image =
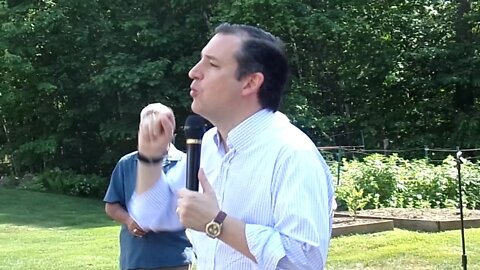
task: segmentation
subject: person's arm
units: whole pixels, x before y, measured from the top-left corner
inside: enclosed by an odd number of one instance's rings
[[[148,190],[158,181],[163,177],[162,160],[168,152],[169,146],[172,140],[175,127],[175,121],[173,113],[171,109],[159,103],[147,105],[141,112],[138,136],[138,151],[139,159],[137,171],[137,178],[136,193],[141,194]],[[151,162],[145,160],[156,160]]]
[[[114,220],[122,224],[127,224],[129,220],[130,219],[131,219],[128,213],[120,204],[116,203],[106,203],[105,206],[105,211],[108,216]]]
[[[162,230],[178,230],[182,227],[175,212],[176,204],[176,197],[170,186],[163,171],[162,164],[162,159],[167,154],[170,143],[172,140],[175,127],[175,121],[173,113],[171,109],[159,103],[147,105],[141,112],[138,137],[138,153],[139,157],[137,165],[137,177],[136,190],[129,204],[129,210],[134,220],[144,229],[157,231]]]
[[[296,151],[283,157],[277,170],[277,178],[274,187],[275,204],[274,213],[275,224],[273,228],[254,224],[246,224],[245,233],[250,252],[253,254],[262,269],[321,269],[325,266],[331,232],[331,217],[330,213],[333,190],[329,170],[323,159],[318,152],[306,151]]]
[[[164,178],[163,172],[162,161],[155,164],[150,164],[140,161],[139,161],[137,165],[137,178],[136,193],[141,194],[152,188],[157,181],[161,181],[165,182],[163,178]]]
[[[105,211],[108,216],[114,220],[122,224],[125,224],[130,233],[136,236],[143,236],[145,233],[135,221],[130,216],[127,210],[125,209],[126,197],[125,185],[129,182],[135,180],[133,175],[129,172],[131,166],[136,162],[136,161],[132,152],[120,159],[113,170],[108,188],[104,198],[105,206]]]
[[[199,183],[202,189],[201,193],[185,189],[181,189],[178,193],[180,198],[177,211],[181,221],[184,226],[193,230],[205,232],[205,225],[212,220],[213,220],[220,210],[217,201],[215,191],[207,179],[202,169],[200,169],[198,175]],[[250,251],[247,242],[245,235],[245,223],[242,221],[227,215],[222,225],[222,231],[218,238],[255,262],[255,258]]]
[[[227,216],[223,224],[222,231],[218,238],[219,239],[227,244],[247,257],[252,261],[257,262],[255,256],[251,252],[249,248],[245,232],[246,225],[243,221],[239,220],[227,215]]]
[[[118,203],[106,203],[105,206],[105,211],[109,217],[118,222],[126,225],[130,233],[131,233],[136,236],[140,237],[146,234],[147,233],[143,230],[141,228],[130,216],[126,210]]]
[[[223,224],[222,231],[218,238],[225,243],[258,264],[260,269],[307,269],[318,270],[325,266],[326,259],[331,230],[331,219],[330,210],[333,191],[330,180],[328,169],[318,153],[309,151],[298,151],[279,159],[279,164],[274,181],[274,197],[275,202],[273,212],[275,223],[273,227],[256,224],[249,224],[228,215]],[[199,193],[183,189],[179,193],[179,216],[183,225],[194,230],[204,232],[206,224],[214,218],[220,209],[213,189],[204,175],[200,170],[199,177],[203,192]]]
[[[177,201],[178,197],[175,193],[178,188],[185,185],[186,159],[184,158],[177,162],[174,166],[170,168],[165,175],[161,170],[161,178],[154,181],[153,186],[141,194],[134,193],[130,201],[129,208],[130,213],[133,218],[140,226],[146,230],[159,231],[173,231],[183,229],[183,226],[180,222],[176,213]]]

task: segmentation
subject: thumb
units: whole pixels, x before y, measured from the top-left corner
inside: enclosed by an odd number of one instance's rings
[[[205,193],[215,193],[212,186],[211,185],[205,175],[203,168],[200,168],[198,172],[198,176],[199,182],[202,188],[204,194]]]

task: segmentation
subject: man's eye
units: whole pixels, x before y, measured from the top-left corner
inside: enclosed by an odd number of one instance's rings
[[[219,67],[217,64],[210,62],[209,61],[210,66],[215,67]]]

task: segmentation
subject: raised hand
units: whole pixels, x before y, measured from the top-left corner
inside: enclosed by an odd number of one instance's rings
[[[165,155],[168,151],[168,146],[172,140],[175,127],[175,120],[173,112],[170,108],[160,103],[153,103],[145,107],[141,112],[138,136],[138,151],[144,156],[150,158],[157,158]]]

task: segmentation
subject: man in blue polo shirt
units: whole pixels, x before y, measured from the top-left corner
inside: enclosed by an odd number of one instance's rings
[[[121,223],[120,238],[120,269],[124,270],[129,269],[146,269],[179,270],[187,270],[192,261],[194,255],[189,241],[185,234],[184,230],[169,232],[152,232],[144,231],[130,216],[128,208],[128,203],[135,189],[137,176],[137,171],[138,153],[135,151],[124,156],[119,160],[111,176],[110,184],[104,198],[106,214],[116,221]],[[185,154],[170,144],[168,154],[163,160],[158,162],[163,162],[163,169],[166,174],[170,171],[180,170],[184,169],[184,166],[174,166],[181,160],[185,158]],[[155,109],[155,104],[151,104],[142,111],[142,117],[148,117],[148,108]]]

